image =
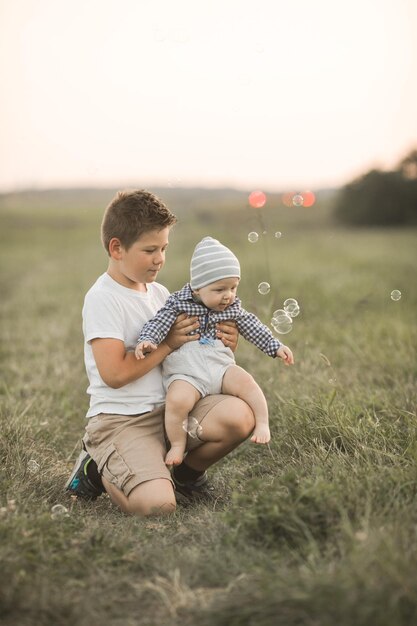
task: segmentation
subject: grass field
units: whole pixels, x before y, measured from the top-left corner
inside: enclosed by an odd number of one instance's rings
[[[245,305],[267,322],[286,297],[296,297],[302,309],[291,333],[280,338],[293,348],[297,365],[287,369],[240,340],[236,359],[257,377],[269,401],[273,439],[269,448],[246,443],[210,471],[220,498],[214,505],[179,508],[172,518],[134,519],[119,513],[104,496],[94,503],[73,502],[62,490],[79,448],[87,405],[80,314],[84,293],[106,266],[98,232],[103,208],[112,195],[98,199],[80,191],[76,202],[64,195],[11,197],[0,200],[1,314],[0,459],[0,622],[5,625],[206,626],[409,626],[417,623],[417,435],[416,413],[417,335],[416,230],[347,231],[333,225],[320,201],[311,209],[291,210],[272,204],[260,218],[242,202],[220,195],[214,208],[197,198],[186,210],[179,201],[180,224],[173,230],[167,266],[159,278],[171,291],[187,280],[189,257],[196,240],[207,234],[220,238],[240,256],[243,274],[240,295]],[[271,293],[261,297],[256,287],[263,279],[271,283]],[[249,244],[246,234],[254,229],[262,234],[257,244]],[[57,503],[69,510],[64,516],[50,512]],[[403,292],[396,303],[389,296],[393,288]]]

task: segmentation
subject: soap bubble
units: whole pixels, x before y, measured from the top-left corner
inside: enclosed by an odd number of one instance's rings
[[[261,295],[265,295],[269,293],[270,291],[270,284],[267,282],[260,282],[258,286],[258,291]]]
[[[300,308],[299,305],[295,305],[290,308],[287,308],[285,309],[289,315],[293,318],[298,316],[300,312]]]
[[[297,206],[311,207],[315,202],[316,198],[314,193],[310,191],[306,191],[298,192],[292,191],[287,193],[283,194],[281,198],[284,205],[288,207]]]
[[[402,295],[400,291],[398,290],[393,290],[391,293],[391,298],[393,301],[397,301],[400,300]]]
[[[282,234],[280,231],[276,231],[274,236],[278,239],[281,238]]]
[[[298,302],[296,299],[292,298],[289,298],[285,300],[283,304],[284,310],[287,310],[287,308],[290,308],[294,306],[298,306]]]
[[[39,463],[35,460],[34,459],[30,459],[27,464],[27,468],[30,473],[36,473],[39,471],[40,467]]]
[[[254,231],[253,231],[248,234],[248,241],[251,243],[255,243],[258,241],[259,237],[258,233]]]
[[[252,208],[261,208],[265,205],[266,201],[266,196],[264,192],[257,190],[259,191],[254,191],[250,194],[248,199],[249,203]]]
[[[293,322],[291,317],[284,311],[276,316],[275,313],[271,321],[271,324],[275,331],[280,334],[286,334],[291,332]]]
[[[278,309],[274,311],[272,315],[272,321],[279,318],[280,316],[284,316],[288,315],[287,312],[283,309]]]
[[[52,519],[61,519],[65,517],[69,517],[68,509],[64,506],[60,504],[57,504],[52,506],[51,511],[51,515]]]
[[[201,438],[203,430],[197,419],[194,417],[190,416],[183,421],[182,427],[185,432],[192,438]]]
[[[298,305],[298,301],[296,299],[292,298],[287,298],[284,302],[283,304],[284,308],[289,305],[294,305],[292,304]]]
[[[296,317],[300,312],[300,308],[297,301],[293,298],[289,298],[284,301],[284,302],[283,306],[286,313],[290,315],[292,317]]]

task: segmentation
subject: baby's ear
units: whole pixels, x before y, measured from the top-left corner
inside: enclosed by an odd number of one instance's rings
[[[198,297],[200,289],[193,289],[192,292],[193,295],[197,295]]]

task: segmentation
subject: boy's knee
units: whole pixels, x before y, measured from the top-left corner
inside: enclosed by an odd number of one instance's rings
[[[176,502],[173,488],[169,480],[160,480],[145,482],[132,491],[128,498],[128,513],[142,517],[146,517],[154,515],[167,515],[175,512],[176,508]]]
[[[142,514],[145,518],[146,517],[165,515],[170,515],[176,512],[176,502],[174,498],[172,502],[162,502],[150,504],[145,510]]]
[[[156,500],[149,502],[133,502],[129,504],[129,513],[141,517],[146,517],[164,515],[168,515],[174,513],[176,509],[176,502],[174,497],[172,500],[168,501],[167,500],[161,501]]]

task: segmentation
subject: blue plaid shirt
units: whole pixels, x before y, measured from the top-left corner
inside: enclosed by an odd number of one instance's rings
[[[223,311],[216,311],[209,309],[201,303],[195,302],[189,282],[180,290],[172,294],[167,300],[164,306],[158,311],[154,317],[145,324],[141,331],[138,342],[149,341],[157,345],[163,341],[177,317],[182,312],[192,316],[198,316],[200,327],[191,334],[200,333],[200,343],[210,343],[216,339],[216,324],[228,320],[234,320],[241,335],[269,356],[274,357],[282,344],[273,335],[269,328],[265,325],[253,314],[248,312],[242,308],[240,299],[236,298],[234,302]]]

